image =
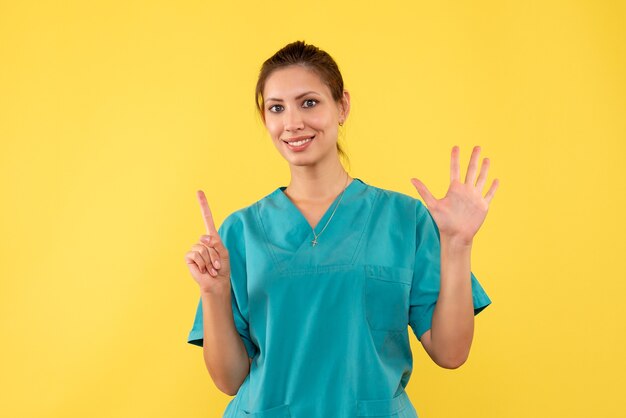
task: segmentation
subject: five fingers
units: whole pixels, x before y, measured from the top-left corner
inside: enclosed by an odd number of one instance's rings
[[[478,167],[478,163],[481,147],[476,145],[473,149],[465,179],[465,184],[475,184],[476,188],[482,192],[487,178],[487,174],[491,161],[487,158],[483,158],[477,180],[476,174]],[[450,163],[450,181],[460,181],[459,147],[455,145],[452,149]],[[413,177],[411,181],[424,201],[429,206],[433,206],[436,202],[436,200],[423,183]],[[499,183],[498,179],[495,179],[485,197],[489,203],[494,195]]]

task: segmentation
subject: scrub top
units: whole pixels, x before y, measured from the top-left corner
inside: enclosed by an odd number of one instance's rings
[[[218,232],[230,254],[232,304],[235,326],[252,361],[250,371],[235,396],[226,407],[223,417],[287,418],[341,417],[418,417],[405,391],[411,375],[413,362],[408,333],[409,325],[418,340],[430,327],[440,288],[440,240],[438,228],[426,207],[419,200],[401,193],[376,187],[355,178],[348,185],[331,221],[313,246],[314,235],[309,223],[280,187],[260,200],[229,215],[223,222]],[[492,302],[471,272],[472,295],[475,316]],[[193,326],[188,335],[188,343],[203,346],[202,303],[199,299]],[[339,200],[338,195],[314,230],[319,236]]]

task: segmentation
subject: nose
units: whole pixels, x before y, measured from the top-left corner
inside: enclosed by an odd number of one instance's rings
[[[284,127],[286,131],[292,131],[304,128],[303,118],[298,109],[294,110],[285,110],[283,113],[283,117]]]

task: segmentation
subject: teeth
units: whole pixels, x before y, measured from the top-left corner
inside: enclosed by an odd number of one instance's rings
[[[299,146],[312,140],[312,138],[309,138],[304,140],[293,142],[289,142],[290,145],[295,146]]]

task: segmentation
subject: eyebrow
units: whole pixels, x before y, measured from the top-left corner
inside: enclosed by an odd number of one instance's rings
[[[304,93],[303,93],[295,97],[295,99],[299,99],[309,94],[313,94],[320,95],[314,91],[309,91]],[[267,101],[265,102],[274,101],[283,101],[282,99],[274,98],[269,98],[265,100]]]

